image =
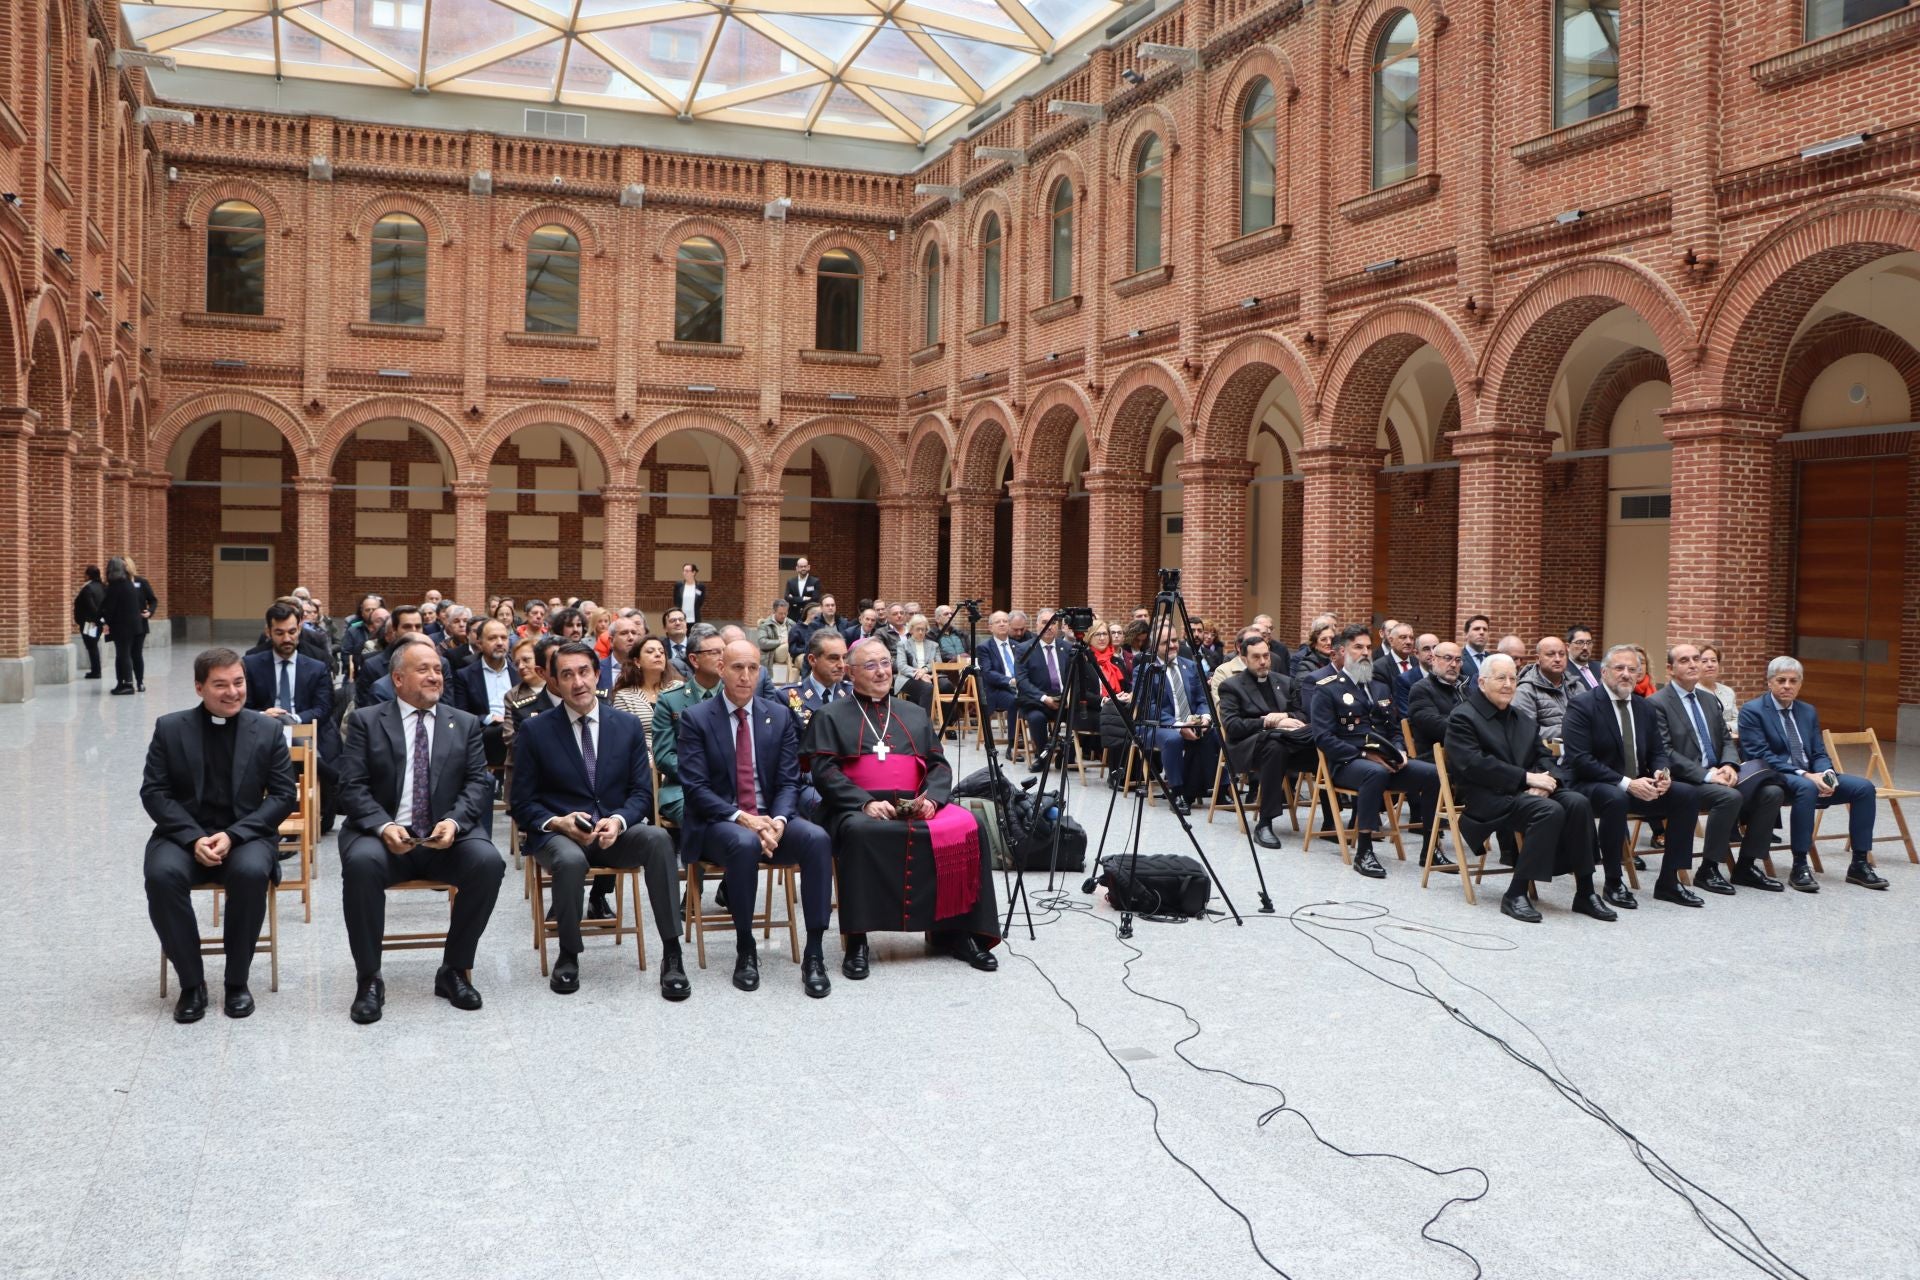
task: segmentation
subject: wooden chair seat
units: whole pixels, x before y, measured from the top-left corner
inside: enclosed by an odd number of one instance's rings
[[[1920,790],[1895,787],[1875,730],[1870,727],[1860,732],[1839,732],[1824,730],[1822,734],[1827,755],[1836,773],[1847,773],[1840,747],[1861,746],[1868,749],[1865,767],[1861,772],[1876,788],[1876,801],[1886,802],[1891,809],[1899,834],[1875,837],[1874,845],[1898,840],[1904,844],[1911,863],[1920,863],[1920,859],[1900,801],[1920,797]],[[1848,842],[1847,835],[1825,836],[1820,835],[1820,820],[1826,811],[1816,810],[1813,842],[1815,851],[1822,840]],[[1814,869],[1821,870],[1816,852],[1814,856]]]
[[[256,957],[264,948],[270,959],[270,991],[278,991],[278,918],[277,907],[278,893],[271,888],[266,896],[267,913],[262,935],[256,944],[255,953]],[[217,935],[203,935],[198,938],[199,952],[203,956],[224,956],[224,937]],[[214,900],[216,917],[214,926],[218,927],[218,905],[223,887],[214,883],[193,885],[192,892],[208,892]],[[163,949],[160,962],[160,994],[163,999],[168,995],[170,966]]]
[[[1469,905],[1477,904],[1476,887],[1486,875],[1487,843],[1491,831],[1479,841],[1479,853],[1470,866],[1469,851],[1471,839],[1462,827],[1464,816],[1453,795],[1444,746],[1436,743],[1434,750],[1434,766],[1438,775],[1438,788],[1433,819],[1433,834],[1424,857],[1421,884],[1424,889],[1433,873],[1458,874],[1464,897]],[[1442,839],[1448,832],[1453,836],[1454,862],[1452,866],[1436,865]],[[1495,873],[1511,873],[1511,869],[1496,863]]]
[[[792,869],[764,863],[760,870],[764,878],[751,922],[761,929],[763,939],[770,938],[773,928],[783,927],[788,931],[792,960],[797,964],[801,959],[794,873]],[[731,911],[717,908],[709,912],[704,905],[704,880],[707,875],[722,876],[724,867],[697,858],[685,867],[684,938],[695,941],[699,968],[706,968],[706,935],[710,928],[731,935],[733,928]],[[774,918],[773,905],[778,887],[784,887],[785,918]]]
[[[1302,841],[1303,852],[1310,852],[1313,840],[1331,835],[1336,839],[1344,862],[1351,866],[1352,858],[1349,830],[1342,815],[1343,801],[1357,800],[1356,789],[1335,786],[1331,778],[1331,769],[1323,751],[1317,752],[1317,769],[1308,805],[1308,825]],[[1403,792],[1389,788],[1383,795],[1383,809],[1386,815],[1388,831],[1399,861],[1406,861],[1399,810],[1406,797]],[[1319,826],[1323,798],[1332,814],[1334,826],[1331,832]]]
[[[382,939],[382,951],[443,948],[448,936],[447,930],[436,931],[387,932]],[[423,892],[444,892],[447,896],[449,920],[458,890],[450,883],[428,879],[411,879],[396,882],[388,887],[390,891]]]
[[[609,920],[580,919],[581,937],[612,935],[616,946],[622,945],[629,928],[635,936],[639,970],[643,972],[648,968],[644,930],[640,908],[642,897],[642,869],[589,867],[588,883],[600,876],[612,876],[614,881],[613,918]],[[551,875],[532,855],[524,857],[525,892],[531,906],[534,948],[540,955],[542,976],[549,975],[548,941],[556,936],[545,915],[545,899],[552,887]],[[630,891],[633,907],[633,924],[626,923],[626,906]]]

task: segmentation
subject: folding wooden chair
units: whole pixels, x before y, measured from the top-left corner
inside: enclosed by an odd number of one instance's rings
[[[256,957],[263,948],[270,957],[270,990],[278,992],[278,922],[277,905],[278,893],[270,886],[267,895],[267,915],[262,935],[255,947]],[[198,937],[199,951],[202,956],[224,956],[224,937],[217,935]],[[215,923],[218,927],[217,910],[223,887],[213,882],[193,886],[193,892],[210,892],[214,899],[216,915]],[[160,964],[160,994],[163,999],[167,996],[169,988],[169,963],[163,949]]]
[[[448,936],[447,930],[437,931],[387,932],[382,939],[382,951],[443,948]],[[450,920],[458,889],[449,883],[430,879],[413,879],[397,882],[387,887],[392,891],[421,892],[445,892]]]
[[[1303,852],[1310,852],[1313,840],[1332,834],[1336,839],[1344,862],[1351,866],[1352,858],[1349,831],[1342,813],[1343,803],[1357,799],[1356,789],[1335,786],[1331,778],[1331,769],[1323,751],[1317,751],[1318,763],[1312,792],[1308,801],[1308,826],[1302,841]],[[1400,861],[1406,860],[1398,809],[1405,799],[1404,793],[1388,789],[1383,798],[1383,809],[1386,815],[1388,832]],[[1331,833],[1318,825],[1322,799],[1327,801],[1332,813],[1334,826]]]
[[[1252,780],[1254,788],[1252,801],[1243,801],[1238,793],[1239,778],[1226,772],[1226,754],[1223,750],[1217,758],[1216,771],[1209,797],[1207,820],[1210,825],[1220,804],[1219,798],[1222,781],[1226,781],[1229,787],[1229,802],[1237,814],[1240,833],[1248,834],[1247,804],[1252,803],[1257,806],[1259,794],[1257,777]]]
[[[297,779],[297,803],[295,811],[279,827],[279,843],[282,853],[291,848],[297,852],[297,875],[289,877],[284,872],[276,891],[298,891],[302,899],[304,922],[311,923],[311,890],[316,860],[315,851],[322,822],[318,778],[317,724],[291,725],[289,753],[293,760]],[[215,919],[218,923],[220,895],[215,893]]]
[[[760,869],[764,882],[751,922],[762,929],[762,938],[769,938],[774,927],[783,927],[788,931],[792,961],[797,964],[801,957],[794,876],[776,877],[776,872],[787,869],[765,863]],[[722,866],[698,858],[686,865],[686,887],[684,903],[685,936],[696,941],[699,968],[706,968],[706,933],[711,928],[731,934],[734,922],[729,910],[706,910],[703,902],[704,878],[709,874],[720,876],[725,872]],[[776,888],[784,887],[786,913],[784,918],[774,918],[773,911]]]
[[[1421,886],[1427,887],[1431,874],[1458,874],[1464,897],[1469,905],[1477,904],[1476,887],[1484,878],[1488,853],[1484,839],[1473,865],[1469,866],[1469,839],[1461,828],[1462,814],[1453,796],[1444,747],[1436,743],[1434,750],[1434,764],[1439,780],[1433,819],[1433,833],[1423,863]],[[1451,832],[1455,856],[1453,866],[1435,865],[1443,837]],[[1503,869],[1496,863],[1496,875]]]
[[[1157,803],[1152,787],[1148,764],[1137,739],[1130,742],[1124,770],[1121,790],[1123,794],[1130,794],[1134,781],[1134,768],[1137,757],[1140,765],[1140,782],[1146,789],[1147,804],[1151,807]]]
[[[1836,773],[1847,773],[1840,748],[1844,746],[1863,746],[1869,749],[1863,775],[1876,786],[1876,800],[1886,802],[1891,810],[1900,835],[1875,837],[1874,844],[1900,840],[1905,846],[1911,863],[1920,863],[1920,857],[1900,803],[1904,799],[1920,798],[1920,790],[1899,788],[1894,785],[1875,730],[1870,727],[1860,732],[1838,733],[1831,730],[1822,731],[1826,752]],[[1825,810],[1816,810],[1813,842],[1816,849],[1820,840],[1848,840],[1846,836],[1821,836],[1819,832],[1820,820]],[[1819,869],[1817,855],[1813,864]]]
[[[581,937],[613,935],[616,947],[622,945],[629,928],[626,922],[626,902],[630,888],[633,905],[633,924],[629,927],[635,936],[639,971],[647,970],[646,946],[641,913],[642,889],[641,868],[612,868],[590,867],[588,881],[605,874],[614,878],[613,916],[612,920],[583,918],[580,922]],[[549,975],[548,941],[556,934],[545,918],[544,894],[552,888],[551,874],[530,854],[524,857],[524,877],[533,920],[533,946],[540,954],[542,976]]]

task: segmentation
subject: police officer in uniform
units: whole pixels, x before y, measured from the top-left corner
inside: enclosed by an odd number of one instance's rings
[[[1414,822],[1424,824],[1431,840],[1431,811],[1437,795],[1438,776],[1432,764],[1406,758],[1398,743],[1399,735],[1391,689],[1374,677],[1370,627],[1353,623],[1338,633],[1331,668],[1311,678],[1310,721],[1316,745],[1325,753],[1334,785],[1357,792],[1353,821],[1360,830],[1352,867],[1368,878],[1384,878],[1386,873],[1373,852],[1372,836],[1380,827],[1384,793],[1390,788],[1405,793],[1411,801]]]

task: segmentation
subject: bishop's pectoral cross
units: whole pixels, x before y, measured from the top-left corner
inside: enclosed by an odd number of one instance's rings
[[[883,740],[879,740],[876,744],[874,752],[877,759],[884,763],[890,753],[890,749],[887,743]]]

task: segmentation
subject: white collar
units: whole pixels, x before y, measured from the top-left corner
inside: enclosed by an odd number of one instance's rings
[[[583,720],[592,723],[597,727],[597,716],[599,708],[599,703],[597,697],[594,706],[585,713],[578,713],[569,705],[567,709],[571,722],[576,726]]]
[[[745,706],[734,704],[730,696],[723,689],[720,696],[729,708],[729,717],[736,716],[742,711],[751,712],[752,708],[750,703]]]

